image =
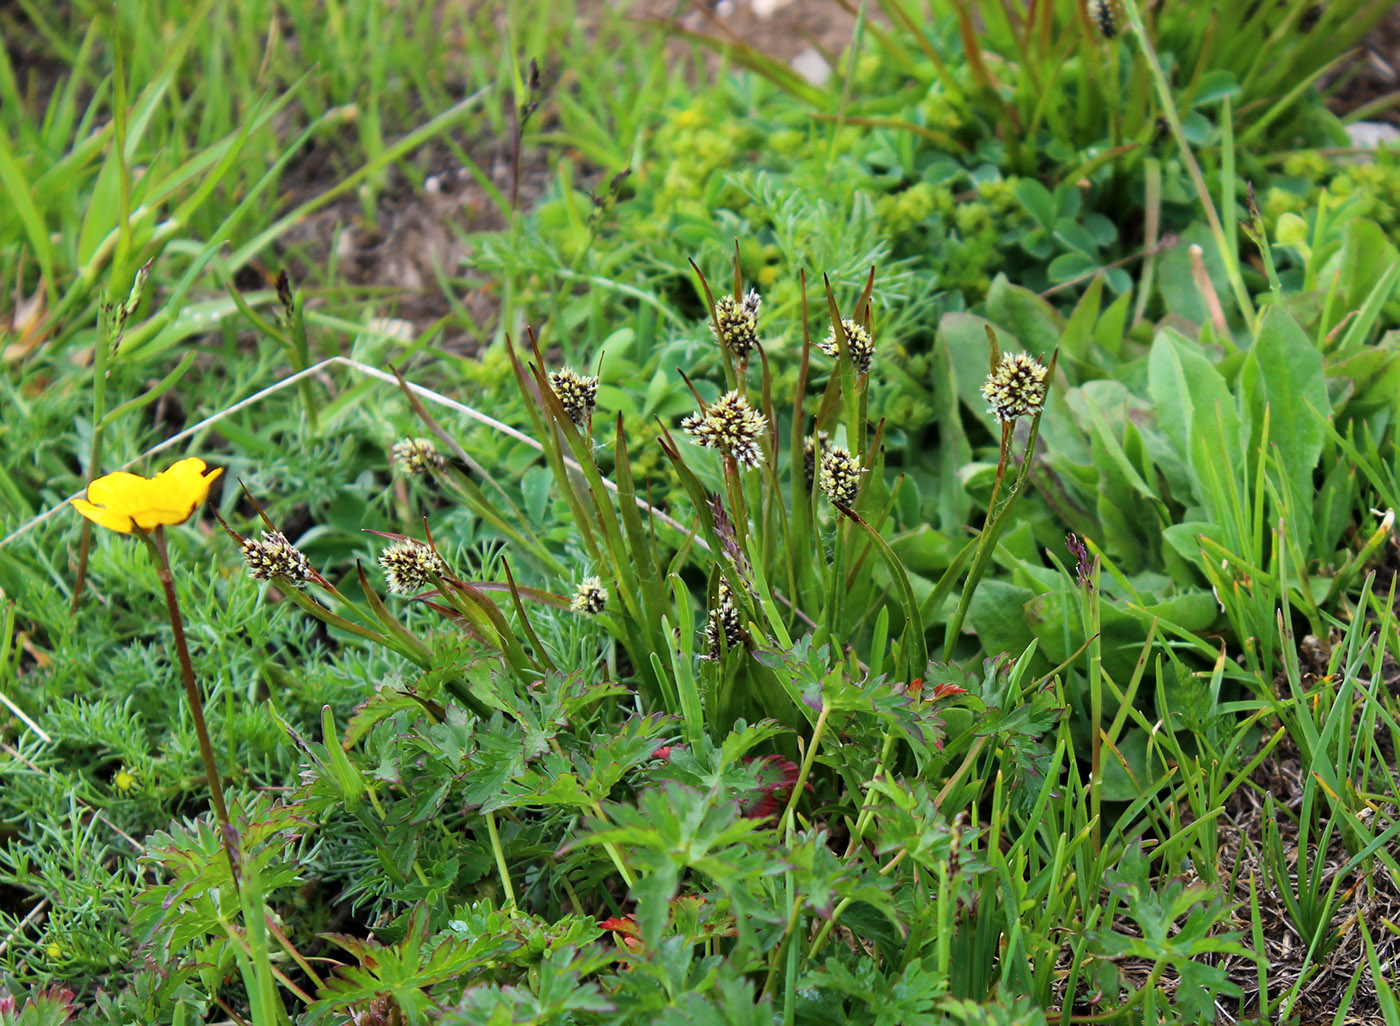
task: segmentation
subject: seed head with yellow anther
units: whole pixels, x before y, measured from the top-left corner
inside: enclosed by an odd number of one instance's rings
[[[449,571],[442,558],[429,546],[413,540],[403,540],[390,545],[380,555],[378,561],[385,574],[386,583],[391,594],[411,594],[432,586],[435,578],[443,576]]]
[[[580,375],[570,368],[565,367],[559,371],[549,373],[548,378],[551,387],[565,411],[575,425],[584,426],[591,417],[596,405],[598,377]]]
[[[741,361],[746,359],[758,343],[757,326],[757,316],[761,301],[757,291],[749,290],[741,301],[736,301],[731,294],[722,295],[715,303],[715,316],[710,327],[718,342],[732,353],[735,358]]]
[[[716,605],[708,611],[704,634],[710,658],[718,659],[721,652],[721,638],[726,647],[731,649],[741,644],[745,636],[738,610],[732,600],[732,595],[727,583],[722,578],[717,586]]]
[[[241,550],[250,578],[261,581],[277,580],[302,588],[313,576],[313,571],[307,558],[301,551],[291,544],[281,532],[276,530],[263,530],[261,539],[247,538],[242,541]]]
[[[1090,19],[1096,26],[1105,39],[1112,40],[1119,33],[1120,21],[1117,0],[1086,0],[1086,10]]]
[[[394,443],[391,450],[391,461],[400,466],[407,475],[412,476],[423,475],[434,469],[442,469],[445,465],[445,459],[429,438],[404,438]]]
[[[804,476],[806,490],[809,494],[813,484],[816,480],[820,459],[828,450],[828,434],[824,431],[818,431],[813,435],[805,437],[803,442]]]
[[[874,341],[869,331],[854,320],[843,319],[841,323],[855,371],[859,374],[867,373],[871,364],[875,347]],[[822,352],[831,357],[835,358],[839,356],[839,343],[834,325],[825,340],[817,343]]]
[[[605,610],[609,594],[598,576],[587,576],[580,581],[570,602],[570,608],[574,612],[586,615],[597,615]]]
[[[759,466],[762,461],[761,440],[767,424],[766,418],[753,408],[745,396],[736,390],[727,393],[701,411],[686,417],[682,422],[682,428],[699,446],[715,449],[733,458],[742,466],[753,468]]]
[[[1002,355],[980,390],[989,404],[989,412],[1006,424],[1023,416],[1035,416],[1043,410],[1047,391],[1047,367],[1024,352]]]
[[[821,460],[820,483],[824,492],[833,505],[849,510],[854,504],[859,493],[861,476],[863,472],[860,461],[846,449],[840,446],[831,448],[824,453]]]

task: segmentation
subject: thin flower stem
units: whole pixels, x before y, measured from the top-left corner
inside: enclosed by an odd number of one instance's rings
[[[985,571],[1002,525],[1000,520],[992,520],[984,526],[974,558],[972,568],[967,578],[953,617],[948,622],[945,634],[944,661],[951,661],[956,644],[978,584]]]
[[[988,510],[995,511],[1001,487],[1003,483],[1012,441],[1013,422],[1001,421],[1001,437],[1000,456],[991,499],[988,505]]]
[[[78,559],[78,563],[70,606],[70,612],[77,611],[85,586],[92,539],[91,523],[85,520],[82,525]]]
[[[365,793],[371,805],[381,822],[385,821],[387,817],[386,813],[382,805],[378,799],[373,787],[368,787]]]
[[[630,889],[635,886],[635,880],[626,866],[618,849],[611,841],[604,842],[603,846],[613,862],[626,886]],[[593,802],[592,810],[599,820],[603,822],[609,822],[599,802]]]
[[[632,888],[635,882],[624,862],[618,849],[610,842],[604,842],[603,846],[610,857],[627,887]],[[594,801],[591,806],[591,810],[600,822],[609,823],[600,803]],[[553,751],[562,758],[564,752],[556,739],[550,739],[550,744]]]
[[[1102,749],[1104,734],[1102,726],[1104,709],[1103,692],[1101,614],[1096,583],[1087,588],[1080,588],[1084,603],[1083,614],[1085,635],[1089,640],[1088,662],[1091,726],[1091,749],[1090,814],[1092,822],[1091,844],[1096,855],[1102,852]]]
[[[800,917],[805,901],[805,895],[789,896],[791,908],[782,939],[777,947],[772,950],[769,959],[769,966],[764,985],[760,993],[760,997],[771,992],[778,972],[778,967],[788,949],[800,922]],[[789,871],[787,885],[791,888],[791,875]]]
[[[251,963],[256,956],[249,938],[245,932],[237,928],[234,923],[220,916],[219,921],[230,941],[238,946],[239,950]],[[272,976],[276,977],[277,981],[299,999],[311,1004],[315,999],[287,976],[285,972],[267,959],[267,964]]]
[[[742,550],[747,550],[747,538],[750,526],[748,517],[742,472],[734,456],[724,455],[723,460],[726,486],[729,496],[735,533]]]
[[[934,800],[935,807],[941,808],[945,806],[949,796],[955,787],[959,786],[965,773],[971,769],[980,755],[987,742],[987,736],[977,738],[969,749],[958,769],[940,790]]]
[[[264,919],[267,930],[276,938],[279,944],[288,955],[306,975],[318,989],[324,986],[324,981],[315,971],[310,964],[280,928],[271,912],[264,911]]]
[[[824,920],[817,934],[814,938],[807,952],[807,959],[809,963],[813,960],[843,912],[854,902],[855,898],[845,897],[835,907],[830,917]]]
[[[828,704],[824,703],[813,728],[813,732],[797,778],[790,793],[781,822],[786,825],[785,835],[790,842],[793,831],[795,805],[804,788],[825,730],[830,708]]]
[[[843,561],[844,526],[843,518],[838,511],[833,530],[833,547],[832,560],[830,565],[831,577],[828,589],[828,613],[826,620],[828,633],[834,639],[840,637],[839,628],[842,609],[844,559]]]
[[[909,852],[907,848],[901,848],[889,862],[877,872],[879,876],[887,876],[897,868],[904,860],[908,856]]]
[[[138,532],[151,549],[156,559],[159,578],[164,592],[188,704],[195,727],[201,755],[209,782],[211,803],[220,831],[222,845],[228,859],[234,885],[238,886],[238,859],[234,850],[234,834],[228,812],[203,710],[203,704],[188,649],[173,579],[163,527],[157,527],[152,533]]]
[[[793,942],[800,920],[804,899],[795,895],[791,871],[786,874],[787,895],[790,906],[789,918],[782,940],[771,961],[764,989],[765,994],[772,985],[779,961],[786,959],[786,970],[784,978],[784,1026],[792,1026],[798,954]],[[795,805],[804,788],[825,730],[830,708],[828,704],[824,703],[813,728],[813,732],[780,822],[784,824],[786,843],[791,845],[795,824]]]
[[[519,906],[516,897],[510,878],[495,819],[494,812],[485,812],[485,819],[499,876],[509,902],[511,906]]]
[[[1000,536],[1009,518],[1010,510],[1024,490],[1035,449],[1043,409],[1032,420],[1020,465],[1005,497],[1001,497],[1002,480],[1009,462],[1009,453],[1014,432],[1012,424],[1004,422],[1002,426],[1002,455],[986,521],[980,534],[972,566],[965,581],[958,605],[947,625],[945,636],[944,661],[950,661],[973,597],[991,559]],[[1051,374],[1057,358],[1057,353],[1051,362]]]
[[[800,953],[798,945],[794,941],[794,935],[790,933],[785,937],[786,957],[786,964],[784,976],[783,1019],[783,1026],[795,1026],[796,994],[798,975],[798,966]],[[800,897],[795,902],[793,917],[796,925],[800,921],[796,918],[801,909],[804,899]]]
[[[854,854],[862,842],[864,832],[875,812],[876,806],[868,788],[863,795],[862,808],[852,832],[846,855],[847,859]],[[895,738],[892,729],[886,729],[880,755],[870,782],[871,786],[883,776],[885,768],[892,751]]]
[[[836,923],[847,908],[856,900],[851,897],[845,897],[837,904],[829,917],[824,920],[807,953],[807,958],[810,962],[815,957]],[[886,866],[882,867],[879,871],[879,875],[886,876],[900,865],[908,854],[907,849],[901,848]]]

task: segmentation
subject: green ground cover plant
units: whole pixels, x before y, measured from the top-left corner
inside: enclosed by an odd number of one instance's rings
[[[678,40],[587,9],[389,7],[365,0],[310,13],[297,4],[197,7],[155,3],[94,12],[80,35],[29,5],[4,28],[27,33],[1,69],[0,264],[17,287],[5,342],[0,570],[0,1022],[892,1023],[1400,1022],[1389,966],[1400,951],[1396,587],[1400,380],[1386,153],[1373,165],[1322,165],[1311,151],[1333,128],[1310,84],[1379,13],[1375,5],[1262,4],[1201,25],[1177,9],[1045,3],[1027,16],[886,3],[856,8],[858,44],[820,89],[739,47],[737,76],[674,60]],[[505,227],[475,237],[471,270],[440,269],[447,314],[401,338],[391,291],[348,284],[337,262],[290,240],[296,224],[330,203],[373,226],[399,181],[424,182],[423,146],[453,152]],[[40,102],[14,54],[38,51],[66,66]],[[332,181],[288,190],[309,143],[342,165]],[[535,208],[525,205],[533,147],[563,155]],[[483,324],[459,297],[486,282],[500,306]],[[439,341],[465,323],[485,345],[465,357]],[[498,139],[496,178],[462,129]],[[755,171],[734,169],[759,138],[772,143]]]
[[[1102,270],[1116,293],[1129,288],[1128,260],[1149,259],[1164,238],[1204,220],[1196,187],[1198,159],[1210,179],[1240,171],[1263,186],[1272,153],[1347,142],[1341,125],[1309,87],[1382,15],[1382,4],[1259,4],[1205,17],[1190,5],[1160,5],[1141,15],[1143,35],[1131,33],[1127,7],[1044,2],[1024,13],[962,4],[890,2],[847,7],[857,17],[856,44],[824,83],[816,84],[722,29],[703,35],[670,27],[758,73],[721,92],[677,99],[647,149],[633,155],[628,203],[648,214],[631,220],[634,243],[656,252],[654,294],[677,297],[677,268],[713,235],[716,220],[729,220],[746,245],[746,271],[766,285],[814,262],[833,273],[858,276],[873,259],[846,266],[824,252],[847,221],[873,219],[888,257],[915,259],[945,309],[978,303],[999,269],[1032,288],[1085,283]],[[527,274],[576,257],[594,235],[570,209],[579,201],[566,193],[540,209],[538,238],[496,254],[504,270]],[[842,196],[824,187],[832,164],[852,187]],[[1172,134],[1188,141],[1195,156],[1180,157]],[[1142,302],[1153,300],[1149,272]],[[1160,60],[1160,81],[1150,71],[1154,57]],[[1134,58],[1145,40],[1150,59]],[[1240,151],[1221,134],[1236,133]]]

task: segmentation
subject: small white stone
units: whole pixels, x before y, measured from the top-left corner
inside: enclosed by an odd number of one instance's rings
[[[791,60],[791,66],[805,81],[814,86],[823,86],[831,74],[831,66],[821,54],[814,48],[809,47],[798,54]]]
[[[1354,147],[1376,148],[1383,144],[1393,144],[1400,141],[1400,129],[1388,123],[1363,121],[1347,125],[1346,130],[1351,142]]]
[[[412,323],[403,319],[380,318],[372,318],[366,326],[371,333],[405,342],[411,341],[414,337],[414,327]]]
[[[751,0],[751,7],[757,17],[764,20],[771,18],[778,10],[791,5],[794,0]]]

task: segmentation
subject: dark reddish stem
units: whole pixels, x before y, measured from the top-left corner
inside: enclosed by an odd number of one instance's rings
[[[91,523],[84,519],[81,537],[77,572],[70,607],[70,612],[75,612],[79,606],[85,585],[92,537]]]
[[[238,860],[234,848],[234,832],[230,820],[204,714],[202,697],[196,680],[179,609],[163,528],[159,526],[151,533],[141,533],[156,557],[158,574],[164,593],[188,704],[194,723],[201,755],[209,782],[211,803],[220,831],[222,844],[229,863],[234,884],[238,885]]]
[[[1010,452],[1014,421],[1001,421],[1001,435],[1000,456],[991,501],[988,507],[988,519],[994,517],[996,504],[1004,478]]]

